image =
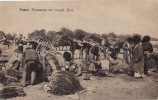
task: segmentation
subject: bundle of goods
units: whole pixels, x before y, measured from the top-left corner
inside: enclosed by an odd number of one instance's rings
[[[10,68],[11,69],[4,69],[3,72],[6,76],[9,76],[14,78],[18,80],[18,78],[22,76],[22,71]]]
[[[9,77],[5,77],[5,79],[3,83],[4,86],[20,86],[21,85],[20,80],[17,80]]]
[[[127,82],[136,81],[136,82],[140,81],[140,82],[144,80],[142,79],[143,80],[133,77],[132,77],[126,74],[121,74],[116,77],[117,78]]]
[[[49,85],[48,85],[50,88],[49,92],[56,95],[63,95],[74,94],[79,91],[83,90],[83,88],[80,84],[80,83],[75,75],[69,72],[60,70],[61,71],[56,71],[52,73],[51,79]]]
[[[129,65],[125,63],[118,63],[118,64],[111,66],[110,67],[110,72],[114,73],[114,74],[118,73],[121,74],[126,73],[127,75],[128,71]]]
[[[47,76],[50,76],[52,73],[52,71],[61,69],[60,66],[59,62],[58,61],[58,60],[55,55],[48,53],[46,56],[46,67],[47,65],[46,70]]]
[[[155,61],[155,68],[158,72],[158,52],[154,52],[152,55],[152,59],[156,60]]]
[[[153,59],[158,59],[158,52],[153,52],[151,56],[152,56]]]
[[[25,96],[26,95],[22,88],[14,87],[8,87],[11,86],[16,86],[20,85],[20,82],[16,80],[11,78],[5,77],[5,76],[1,71],[0,76],[0,98],[5,99],[6,99],[19,96]]]
[[[7,76],[2,73],[0,73],[0,83],[4,85],[5,86],[19,86],[20,85],[20,81],[12,77],[5,77]]]
[[[5,99],[7,99],[15,97],[19,97],[26,96],[26,94],[23,90],[22,88],[12,87],[4,87],[4,88],[0,90],[0,98]]]
[[[5,80],[5,76],[1,71],[0,74],[0,83],[2,83],[3,84]]]

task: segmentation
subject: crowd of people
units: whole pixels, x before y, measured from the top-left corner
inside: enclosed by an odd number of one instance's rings
[[[67,62],[72,63],[72,62],[73,61],[73,63],[75,63],[73,60],[74,60],[74,55],[76,47],[77,44],[79,43],[80,49],[79,54],[79,58],[84,58],[84,60],[81,65],[78,66],[77,65],[78,64],[72,64],[72,65],[76,65],[74,67],[70,67],[72,66],[69,64],[66,65],[67,69],[70,68],[71,72],[72,71],[74,70],[71,70],[72,68],[76,69],[76,67],[77,67],[78,70],[76,70],[77,72],[77,76],[83,74],[80,72],[85,72],[93,74],[93,75],[98,73],[103,70],[105,70],[104,67],[105,69],[104,65],[105,66],[102,62],[101,59],[101,55],[103,55],[105,59],[109,60],[110,62],[115,63],[114,60],[118,59],[117,58],[115,53],[114,55],[115,48],[111,47],[110,49],[114,49],[114,50],[110,50],[113,52],[108,51],[109,48],[106,45],[105,47],[106,43],[105,39],[101,39],[99,43],[95,42],[91,40],[88,42],[83,41],[85,42],[74,42],[71,44],[70,45],[70,52],[65,52],[64,55],[64,59],[72,59],[70,60],[64,60]],[[83,52],[85,52],[85,57],[83,57]],[[109,65],[105,65],[108,66],[109,68]]]
[[[141,40],[141,36],[137,35],[135,35],[135,36],[127,38],[127,43],[126,41],[123,45],[123,62],[128,64],[129,66],[128,71],[128,75],[131,75],[137,78],[142,78],[146,76],[150,76],[149,73],[150,69],[153,69],[153,66],[150,64],[152,63],[153,47],[151,43],[150,42],[150,36],[144,36]],[[97,72],[101,70],[102,70],[105,65],[102,64],[101,59],[100,57],[101,53],[105,55],[104,56],[110,63],[115,64],[116,64],[115,60],[117,60],[117,53],[115,53],[117,49],[117,47],[115,50],[114,43],[110,43],[110,46],[107,47],[104,39],[101,39],[103,40],[99,43],[94,45],[89,46],[90,48],[87,47],[85,50],[86,51],[85,60],[85,61],[87,68],[79,68],[81,69],[85,69],[92,73],[92,74]],[[72,60],[74,59],[74,50],[69,55],[73,54],[72,55],[71,61]],[[110,49],[114,49],[115,52],[110,52]],[[84,67],[83,64],[82,67]],[[86,70],[81,70],[84,71]],[[87,52],[88,50],[88,54]],[[82,52],[81,54],[83,54]],[[73,44],[72,45],[73,47]]]
[[[153,47],[151,43],[150,42],[150,36],[144,36],[142,40],[140,36],[134,36],[133,38],[131,37],[127,38],[127,42],[124,43],[123,47],[124,51],[123,58],[124,62],[129,64],[129,75],[133,75],[135,77],[144,77],[145,75],[149,76],[148,71],[149,73],[149,70],[153,67],[149,64],[151,64],[152,55],[153,51]]]
[[[79,55],[80,58],[85,58],[83,62],[79,65],[74,61],[75,47],[78,43],[75,41],[70,44],[70,53],[69,51],[65,51],[63,55],[64,63],[61,67],[61,70],[63,70],[71,72],[77,75],[78,76],[82,75],[82,71],[83,72],[91,73],[93,75],[99,72],[100,71],[104,70],[105,66],[108,66],[107,70],[109,70],[109,66],[102,62],[101,57],[102,54],[104,57],[109,63],[116,64],[115,60],[117,60],[117,56],[118,50],[117,46],[115,42],[111,40],[108,46],[105,40],[106,39],[101,39],[100,43],[92,43],[92,41],[88,42],[80,42],[79,45],[81,48]],[[127,42],[124,43],[122,49],[124,50],[123,55],[123,62],[128,64],[129,66],[128,75],[131,75],[137,78],[140,78],[145,76],[145,75],[149,76],[149,73],[148,73],[151,68],[150,63],[152,58],[153,48],[151,43],[150,42],[150,37],[148,36],[144,36],[142,40],[140,36],[137,35],[132,37],[127,38]],[[33,44],[32,44],[28,42],[25,50],[24,46],[23,48],[24,42],[20,37],[18,41],[17,40],[17,45],[18,47],[14,52],[12,56],[6,66],[9,68],[13,68],[13,63],[15,60],[19,61],[19,66],[22,66],[22,72],[23,70],[22,79],[22,85],[26,87],[26,81],[28,76],[31,76],[31,84],[35,84],[37,71],[37,67],[39,62],[39,58],[37,53],[33,48]],[[85,57],[83,57],[83,51],[85,51]],[[15,69],[19,69],[18,65]]]

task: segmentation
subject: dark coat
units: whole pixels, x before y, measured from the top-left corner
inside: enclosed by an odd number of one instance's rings
[[[153,52],[153,47],[151,43],[150,42],[146,42],[142,44],[143,46],[143,50],[144,52],[147,51],[151,53]]]
[[[139,74],[144,74],[144,59],[143,50],[142,43],[138,43],[135,47],[132,54],[133,54],[132,61],[132,65],[134,69],[134,72],[141,73]]]
[[[76,48],[77,42],[71,42],[70,45],[70,50],[73,54],[74,53]]]
[[[23,44],[23,40],[18,40],[17,43],[17,45],[22,44]]]
[[[147,52],[150,53],[154,52],[153,51],[153,47],[151,43],[147,42],[145,42],[144,44],[143,42],[143,46],[144,58],[144,66],[145,70],[149,70],[151,68],[149,67],[153,67],[151,66],[152,58],[150,55],[148,58],[147,53]]]
[[[28,61],[34,61],[38,62],[39,60],[39,58],[37,53],[34,49],[30,48],[25,48],[27,49],[23,52],[22,59],[22,63],[24,64]]]

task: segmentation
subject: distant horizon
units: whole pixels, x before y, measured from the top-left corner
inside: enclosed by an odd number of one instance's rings
[[[142,39],[144,37],[142,36],[146,36],[144,35],[142,35],[138,33],[128,34],[118,34],[114,32],[110,32],[108,33],[106,32],[98,35],[102,36],[100,35],[104,34],[108,34],[107,35],[110,33],[113,33],[117,35],[117,36],[124,35],[131,35],[131,36],[135,34],[137,34],[141,35]],[[37,30],[39,31],[43,29],[47,32],[45,33],[48,33],[50,31],[60,32],[60,30],[56,31],[55,30],[51,30],[48,31],[43,28],[41,29],[36,29],[33,31],[29,33],[25,34],[22,35],[24,36],[22,37],[28,38],[28,34],[29,34]],[[19,38],[19,34],[21,34],[23,33],[18,33],[12,32],[6,33],[5,31],[1,30],[0,31],[2,31],[6,34],[10,34],[9,33],[13,35],[14,33],[18,35],[17,38],[18,36]],[[92,34],[96,32],[87,32],[86,30],[80,29],[81,30],[86,31],[84,32],[89,33]],[[149,36],[152,38],[154,38],[158,39],[158,37],[153,37],[147,34]],[[62,27],[59,29],[64,28],[68,29],[69,28],[63,27]],[[69,30],[71,30],[73,32],[78,29],[73,30],[69,29]],[[97,32],[96,34],[98,34]]]

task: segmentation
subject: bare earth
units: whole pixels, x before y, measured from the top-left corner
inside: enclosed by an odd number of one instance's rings
[[[124,74],[119,74],[114,76],[116,77],[108,77],[92,76],[91,75],[90,80],[82,80],[82,77],[78,77],[82,86],[86,88],[87,90],[86,92],[79,94],[78,95],[80,100],[95,100],[120,99],[120,100],[125,99],[158,99],[158,73],[151,72],[151,76],[150,77],[146,77],[141,79],[137,79],[126,75]],[[45,82],[46,83],[42,83],[32,86],[30,85],[26,87],[24,87],[24,90],[28,96],[22,97],[11,98],[10,100],[74,100],[74,99],[66,97],[67,96],[58,96],[48,93],[45,92],[43,88],[43,85],[47,83]]]
[[[90,80],[82,80],[80,76],[79,78],[80,82],[83,87],[86,87],[87,91],[83,93],[78,95],[80,99],[81,100],[98,100],[117,99],[140,99],[157,99],[158,95],[158,73],[151,73],[153,74],[149,77],[146,77],[142,79],[136,79],[132,77],[130,77],[124,74],[116,75],[114,78],[110,77],[104,77],[92,76]],[[52,99],[59,100],[72,100],[74,99],[63,96],[56,96],[45,92],[43,88],[43,85],[47,83],[42,83],[34,86],[28,86],[24,88],[24,90],[27,94],[27,96],[23,97],[18,97],[10,99],[13,100],[54,100]]]

